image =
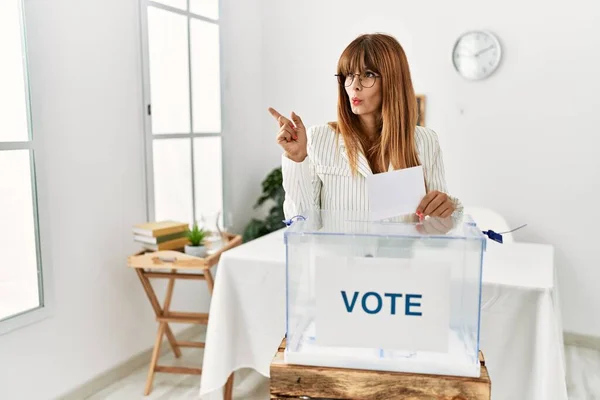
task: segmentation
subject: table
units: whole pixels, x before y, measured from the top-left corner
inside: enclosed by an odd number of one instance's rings
[[[159,325],[149,368],[144,394],[149,395],[151,391],[155,372],[201,375],[203,370],[197,368],[157,365],[163,336],[166,336],[176,358],[181,357],[181,347],[187,347],[204,348],[206,343],[190,341],[178,341],[170,328],[169,323],[200,324],[207,324],[209,313],[178,312],[171,309],[171,303],[176,279],[206,281],[210,292],[213,293],[214,281],[210,268],[217,264],[223,252],[241,244],[242,236],[225,233],[222,238],[226,241],[224,246],[214,253],[204,258],[191,256],[179,251],[155,251],[143,250],[129,257],[126,264],[135,270],[154,311]],[[168,279],[167,291],[162,307],[151,284],[149,279]],[[228,386],[228,392],[232,390],[232,380]]]
[[[488,240],[488,248],[484,257],[480,346],[485,354],[487,367],[492,381],[492,400],[567,400],[561,315],[553,259],[553,247],[549,245],[525,243],[498,244]],[[211,319],[208,325],[200,392],[202,399],[222,399],[222,388],[233,371],[242,368],[252,368],[266,377],[270,376],[270,363],[285,333],[285,248],[282,229],[231,250],[223,255],[220,261],[210,309]]]

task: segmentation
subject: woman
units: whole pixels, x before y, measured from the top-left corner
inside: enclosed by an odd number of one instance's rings
[[[369,211],[366,177],[371,174],[423,165],[427,193],[415,212],[427,216],[444,218],[463,212],[459,201],[447,194],[442,154],[436,133],[432,130],[417,125],[417,105],[407,60],[401,45],[392,36],[381,34],[360,35],[344,50],[338,62],[337,71],[339,86],[337,122],[311,127],[307,131],[300,117],[292,112],[290,121],[271,107],[269,112],[277,119],[280,129],[276,141],[285,150],[282,159],[283,186],[285,191],[284,214],[288,219],[308,209]]]

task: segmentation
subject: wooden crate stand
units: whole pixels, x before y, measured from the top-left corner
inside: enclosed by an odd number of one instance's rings
[[[306,399],[403,400],[490,400],[491,392],[491,382],[482,353],[479,353],[481,368],[481,376],[477,378],[446,376],[337,368],[294,365],[284,363],[285,339],[273,359],[270,369],[270,387],[271,399],[285,400],[302,398]]]

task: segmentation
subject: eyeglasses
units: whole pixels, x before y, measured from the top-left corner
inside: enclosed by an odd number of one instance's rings
[[[369,88],[375,85],[376,79],[381,77],[372,72],[368,71],[361,74],[336,74],[337,79],[340,84],[344,84],[345,87],[349,87],[353,84],[355,76],[358,75],[359,77],[359,81],[360,85],[364,88]]]

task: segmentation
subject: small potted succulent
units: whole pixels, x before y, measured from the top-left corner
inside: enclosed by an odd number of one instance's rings
[[[185,245],[185,254],[197,257],[202,257],[206,256],[207,250],[205,245],[204,247],[204,241],[206,237],[208,232],[198,226],[195,222],[192,229],[188,229],[187,233],[187,237],[189,241],[189,244]]]

